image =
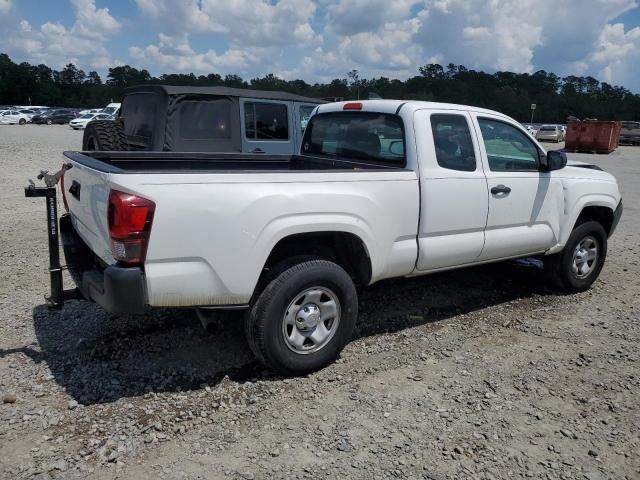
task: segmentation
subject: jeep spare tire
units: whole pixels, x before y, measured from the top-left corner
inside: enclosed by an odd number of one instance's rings
[[[82,151],[118,151],[127,150],[123,128],[121,123],[111,120],[95,120],[88,123],[85,128],[83,136],[82,147]]]

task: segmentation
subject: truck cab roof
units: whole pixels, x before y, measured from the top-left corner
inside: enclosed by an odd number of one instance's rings
[[[484,113],[501,116],[505,118],[510,118],[499,112],[472,106],[456,104],[423,101],[405,100],[394,100],[380,99],[378,100],[355,100],[326,104],[319,107],[316,113],[324,113],[341,111],[345,110],[345,105],[361,104],[360,108],[352,108],[356,110],[395,114],[408,111],[414,111],[426,109],[472,111],[478,113]],[[348,106],[346,110],[351,109]]]

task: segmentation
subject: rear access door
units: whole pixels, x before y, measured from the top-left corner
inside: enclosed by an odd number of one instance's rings
[[[419,254],[416,273],[470,264],[477,260],[484,248],[484,233],[488,212],[488,190],[478,144],[473,133],[472,119],[465,110],[420,110],[415,113],[414,124],[419,161],[421,192],[421,203],[420,222],[418,234]]]

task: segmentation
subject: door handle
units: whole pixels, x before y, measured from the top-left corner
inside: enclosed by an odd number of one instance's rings
[[[265,151],[263,149],[259,148],[255,148],[255,149],[250,152],[253,153],[257,153],[255,154],[265,153]]]
[[[511,192],[511,188],[507,186],[501,184],[491,188],[490,192],[494,195],[505,194],[505,195],[510,193]]]

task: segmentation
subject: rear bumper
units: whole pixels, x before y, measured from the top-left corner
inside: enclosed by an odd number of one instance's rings
[[[623,204],[621,199],[614,213],[613,219],[611,227],[609,234],[609,236],[613,235],[617,227],[623,212]]]
[[[72,224],[69,214],[60,217],[60,233],[68,270],[82,295],[87,300],[98,304],[110,313],[118,315],[142,313],[147,310],[146,297],[146,284],[143,270],[139,267],[123,267],[112,265],[102,268],[97,264],[96,257],[84,241],[80,238]]]

